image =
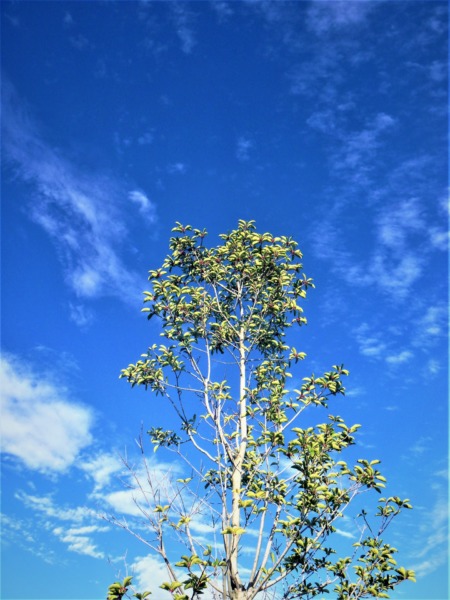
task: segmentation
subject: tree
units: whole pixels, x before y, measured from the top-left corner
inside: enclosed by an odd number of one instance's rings
[[[147,318],[159,317],[166,344],[153,344],[142,358],[121,372],[131,385],[143,386],[171,405],[180,427],[171,431],[155,425],[147,432],[155,449],[164,448],[177,453],[189,466],[190,477],[170,483],[171,488],[162,494],[150,477],[141,489],[149,504],[143,511],[154,536],[151,541],[137,533],[164,560],[169,580],[160,587],[171,592],[174,600],[196,598],[209,588],[219,597],[240,600],[266,597],[270,593],[281,598],[311,598],[333,590],[337,599],[388,597],[387,592],[403,581],[414,580],[414,572],[396,566],[394,555],[397,550],[381,539],[383,532],[400,510],[412,508],[408,501],[394,496],[379,499],[375,527],[364,508],[359,515],[361,536],[348,556],[337,557],[331,541],[345,510],[365,491],[381,492],[386,480],[377,469],[378,461],[357,460],[351,467],[339,455],[353,444],[359,424],[348,426],[341,417],[329,413],[327,403],[345,392],[343,380],[349,372],[339,364],[323,375],[305,377],[299,389],[290,389],[291,370],[306,355],[287,343],[288,329],[306,324],[300,303],[314,283],[302,273],[301,253],[295,240],[256,232],[254,222],[239,221],[237,230],[221,235],[222,243],[213,249],[205,247],[206,232],[176,223],[170,243],[170,252],[160,269],[150,271],[151,291],[145,292]],[[328,413],[325,422],[312,427],[304,424],[304,412],[317,406]],[[210,542],[196,536],[199,519],[207,520],[212,526]],[[173,540],[175,535],[188,549],[174,560],[172,552],[180,549]]]

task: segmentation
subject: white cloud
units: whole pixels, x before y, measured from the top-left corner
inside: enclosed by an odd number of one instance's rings
[[[220,22],[224,22],[228,20],[228,18],[232,16],[234,12],[232,8],[232,3],[222,0],[212,0],[214,1],[210,4],[216,13]]]
[[[326,221],[321,223],[320,230],[314,230],[311,239],[316,255],[323,259],[331,260],[334,270],[346,281],[353,286],[356,285],[365,287],[372,286],[377,287],[389,296],[397,300],[401,300],[407,297],[413,285],[422,275],[425,263],[425,256],[419,255],[413,245],[409,243],[401,250],[388,248],[380,241],[374,245],[374,250],[366,259],[355,256],[344,247],[345,237],[338,234],[337,230],[331,223]]]
[[[330,110],[329,119],[334,116],[335,130],[331,134],[342,145],[331,153],[332,168],[336,177],[346,183],[344,187],[332,187],[333,199],[318,229],[311,236],[317,255],[332,262],[334,270],[347,282],[353,286],[376,287],[388,296],[399,302],[407,298],[424,273],[434,251],[448,249],[449,232],[443,226],[442,212],[447,210],[447,201],[442,194],[436,197],[436,189],[430,186],[430,181],[436,180],[436,160],[427,155],[419,155],[401,162],[387,173],[386,181],[381,183],[375,177],[378,161],[384,160],[384,137],[396,123],[392,116],[382,112],[367,120],[363,128],[349,132],[336,117],[336,109]],[[349,248],[345,225],[345,214],[351,201],[353,208],[357,197],[361,197],[361,186],[369,201],[360,207],[366,224],[367,243],[363,245],[361,253],[352,252]],[[327,127],[320,114],[314,128]],[[368,248],[364,257],[364,245]],[[341,223],[339,228],[334,224]]]
[[[437,82],[437,83],[441,82],[446,81],[448,74],[448,65],[445,61],[440,61],[435,60],[431,64],[429,68],[429,75],[433,82]]]
[[[124,191],[120,183],[100,174],[90,174],[81,171],[42,139],[36,126],[10,83],[6,80],[3,84],[3,107],[2,124],[5,158],[14,166],[19,177],[33,185],[36,192],[28,211],[31,218],[45,230],[54,242],[64,267],[66,280],[79,297],[91,297],[114,295],[126,301],[135,301],[137,291],[141,286],[139,277],[125,265],[118,253],[128,234],[123,213],[120,204]]]
[[[128,197],[130,201],[138,205],[139,211],[145,218],[150,224],[156,223],[157,219],[156,207],[154,203],[142,192],[138,190],[134,190],[129,192]]]
[[[439,250],[444,251],[448,251],[449,247],[450,236],[450,232],[442,228],[434,226],[427,229],[430,237],[430,241],[433,247]]]
[[[120,489],[104,492],[104,486],[109,485],[112,474],[118,473],[119,465],[114,462],[114,456],[102,455],[98,462],[92,461],[87,468],[83,467],[94,479],[97,491],[93,495],[116,513],[124,515],[137,516],[142,516],[142,510],[151,512],[156,504],[167,502],[168,498],[173,498],[177,496],[174,486],[174,479],[183,473],[182,465],[177,462],[169,463],[158,462],[155,456],[136,467],[132,465],[122,465],[121,474]],[[94,475],[96,464],[99,469],[97,475]]]
[[[252,141],[248,137],[242,136],[237,140],[236,155],[237,159],[242,162],[248,161],[250,157],[250,151],[254,145]]]
[[[421,325],[423,329],[423,335],[428,338],[433,337],[443,336],[446,334],[448,323],[448,314],[446,309],[442,304],[428,307],[424,316],[421,320]]]
[[[87,38],[81,34],[77,34],[77,35],[69,37],[69,40],[72,46],[73,46],[78,50],[83,50],[87,48],[93,48],[93,44],[91,44]]]
[[[386,349],[386,345],[377,341],[377,340],[373,338],[369,338],[361,343],[360,351],[363,355],[371,357],[381,357]]]
[[[131,571],[135,579],[134,579],[133,583],[136,588],[143,591],[146,590],[152,591],[154,595],[160,595],[166,598],[170,597],[169,593],[158,588],[163,582],[170,581],[170,578],[166,567],[162,559],[150,555],[143,557],[138,557],[132,565],[131,567]]]
[[[446,564],[448,555],[447,551],[448,537],[448,525],[449,509],[446,494],[439,485],[437,488],[437,497],[434,505],[431,510],[426,512],[422,523],[420,527],[420,543],[416,543],[417,549],[414,555],[416,563],[411,565],[411,568],[415,570],[418,578],[427,576]]]
[[[417,198],[412,198],[407,200],[403,200],[393,207],[384,207],[378,220],[378,234],[380,241],[384,246],[398,250],[404,249],[408,233],[412,233],[426,229],[426,224],[422,208]]]
[[[333,157],[333,169],[348,179],[350,177],[353,183],[368,183],[368,175],[374,166],[374,159],[377,151],[382,145],[382,136],[386,130],[391,128],[397,122],[393,117],[385,113],[378,113],[376,116],[369,120],[364,128],[356,131],[345,131],[340,134],[342,144],[339,150]]]
[[[205,515],[195,514],[190,523],[190,527],[191,531],[197,534],[206,534],[210,535],[217,531],[217,527],[214,527],[211,516],[210,515],[208,520]]]
[[[167,172],[170,174],[185,174],[187,170],[187,167],[185,163],[180,162],[176,162],[176,163],[169,164],[167,167]]]
[[[331,30],[353,27],[362,23],[366,20],[368,15],[373,9],[375,3],[364,1],[332,0],[313,0],[307,14],[307,26],[319,35],[325,34]]]
[[[92,442],[91,430],[93,423],[93,414],[89,408],[75,403],[67,398],[67,391],[53,383],[41,374],[34,372],[30,366],[11,355],[4,355],[0,362],[0,375],[2,391],[2,406],[1,431],[2,451],[17,458],[31,469],[43,472],[63,472],[76,461],[80,451]]]
[[[372,358],[383,360],[391,365],[397,365],[405,363],[411,360],[415,354],[409,350],[402,350],[393,352],[390,346],[392,347],[392,339],[390,344],[384,341],[383,337],[379,336],[367,323],[363,323],[354,330],[355,337],[358,344],[360,353],[365,356]]]
[[[430,449],[430,443],[433,440],[429,437],[423,436],[422,435],[410,449],[410,453],[416,456],[420,456]]]
[[[413,358],[413,354],[412,352],[407,350],[403,350],[397,354],[392,354],[387,356],[386,358],[386,362],[393,365],[400,364],[407,362]]]
[[[412,345],[419,350],[429,352],[443,342],[448,333],[448,309],[444,301],[438,301],[434,304],[430,303],[426,308],[422,308],[422,314],[416,320],[416,329],[415,334],[412,340]],[[427,373],[434,374],[438,373],[442,367],[440,359],[443,356],[431,355],[427,363],[424,367]]]
[[[353,387],[347,390],[346,389],[345,395],[348,397],[360,397],[366,395],[367,393],[366,389],[362,387]]]
[[[137,557],[131,567],[130,572],[133,577],[133,587],[142,592],[147,590],[153,592],[153,596],[169,599],[171,596],[169,592],[159,589],[162,583],[171,581],[167,568],[162,560],[156,555],[147,555],[149,556]],[[209,587],[202,596],[205,600],[212,600],[218,597]],[[178,579],[182,581],[185,580],[186,572],[180,569],[175,568],[175,572]],[[242,568],[240,574],[249,575],[250,570]]]
[[[190,12],[185,4],[181,2],[171,2],[170,5],[176,29],[176,32],[181,43],[181,49],[186,54],[190,54],[196,44],[194,33],[192,26],[193,14]]]
[[[338,528],[336,528],[335,533],[343,537],[350,539],[355,539],[356,537],[354,534]]]
[[[139,145],[148,145],[152,144],[153,140],[153,135],[151,132],[147,132],[143,134],[137,140]]]
[[[65,26],[70,26],[74,24],[74,20],[71,14],[67,11],[66,11],[63,18],[63,22]]]
[[[12,546],[20,548],[37,556],[45,562],[52,565],[58,562],[54,550],[44,543],[40,541],[37,533],[35,519],[19,519],[4,514],[0,514],[2,538],[2,543],[8,546]]]
[[[112,492],[102,496],[102,499],[112,508],[114,512],[121,515],[142,516],[143,514],[141,509],[146,510],[151,512],[155,503],[150,509],[147,504],[147,499],[145,495],[141,493],[139,489],[135,488],[130,490],[123,490]]]
[[[28,508],[43,516],[45,520],[43,524],[46,530],[51,529],[52,533],[62,542],[68,545],[68,550],[96,558],[104,558],[104,553],[98,549],[92,538],[93,534],[109,531],[110,526],[99,526],[94,524],[84,525],[85,521],[91,522],[99,518],[93,510],[84,506],[72,508],[58,506],[51,495],[43,496],[38,496],[19,491],[14,496]],[[30,539],[28,549],[32,550],[39,545],[34,539]],[[53,521],[63,522],[63,525],[59,524],[54,528]],[[34,528],[36,532],[36,517],[33,517]],[[70,522],[69,527],[65,524]]]
[[[382,204],[376,221],[379,240],[384,249],[392,251],[399,255],[413,245],[415,251],[418,244],[426,251],[436,250],[447,251],[449,237],[448,228],[443,225],[448,210],[446,197],[436,198],[434,190],[430,193],[430,180],[434,180],[436,176],[433,170],[434,160],[429,156],[423,156],[405,161],[392,171],[385,186],[374,187],[371,192],[371,203]],[[384,198],[385,202],[381,203]]]
[[[375,254],[369,266],[369,273],[374,282],[388,294],[399,299],[405,298],[408,294],[413,284],[418,280],[422,273],[423,269],[423,260],[419,257],[412,251],[404,251],[403,255],[399,256],[390,256],[381,251]]]
[[[91,509],[85,506],[81,506],[74,508],[66,508],[58,506],[50,495],[44,496],[38,496],[19,491],[14,496],[26,506],[48,517],[63,521],[70,521],[73,523],[80,523],[89,518],[97,518],[96,513]]]
[[[431,375],[435,375],[439,373],[441,371],[442,367],[441,363],[437,360],[435,359],[429,359],[425,367],[427,374]]]
[[[78,326],[82,329],[84,329],[90,326],[94,319],[94,313],[89,309],[85,306],[80,304],[75,304],[69,303],[69,309],[70,313],[69,316],[70,320],[74,322]]]
[[[79,527],[66,529],[63,527],[57,527],[53,529],[53,533],[64,543],[68,544],[68,549],[79,554],[87,555],[96,558],[104,558],[105,556],[104,552],[98,550],[96,545],[87,534],[109,531],[109,527],[89,526],[85,526],[83,527]]]
[[[313,112],[307,120],[307,124],[312,128],[326,134],[332,134],[336,133],[337,125],[337,118],[335,110],[329,108],[327,109]]]
[[[104,453],[83,461],[78,466],[89,475],[94,480],[94,492],[101,490],[108,486],[110,484],[112,476],[117,474],[123,471],[124,467],[123,463],[118,456],[112,454]]]
[[[367,60],[367,52],[361,49],[355,41],[335,39],[324,44],[320,41],[315,44],[309,42],[307,51],[301,61],[291,67],[286,74],[290,84],[290,92],[295,95],[301,95],[312,99],[311,105],[318,109],[317,115],[321,114],[315,122],[308,123],[313,127],[319,125],[319,131],[324,123],[324,118],[335,125],[339,122],[338,116],[347,110],[354,108],[352,97],[343,90],[343,85],[353,64]],[[300,44],[299,48],[304,52],[306,48],[306,44]],[[297,37],[298,33],[291,32],[291,40]],[[335,130],[341,132],[340,128]]]
[[[360,352],[365,356],[377,358],[383,357],[386,351],[386,344],[378,338],[379,337],[370,332],[370,329],[367,323],[362,323],[355,331],[356,339],[359,345]]]

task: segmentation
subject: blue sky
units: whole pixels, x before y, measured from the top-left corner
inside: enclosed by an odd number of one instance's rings
[[[126,514],[132,523],[136,512],[120,456],[138,460],[134,440],[142,427],[171,423],[168,411],[153,397],[118,380],[119,372],[158,339],[158,329],[139,312],[149,269],[161,266],[175,220],[209,230],[209,244],[218,244],[218,234],[235,228],[239,219],[255,219],[258,230],[294,237],[301,245],[306,273],[317,284],[304,306],[308,322],[294,345],[308,354],[298,378],[342,362],[351,371],[346,396],[335,410],[349,421],[363,423],[356,452],[363,458],[381,458],[389,493],[410,498],[415,508],[393,525],[388,538],[401,550],[400,563],[417,570],[417,583],[401,586],[391,597],[406,600],[441,600],[447,597],[448,413],[447,341],[448,223],[447,146],[447,3],[439,1],[304,1],[298,2],[2,2],[2,488],[2,597],[6,599],[102,599],[108,584],[128,567],[142,585],[158,582],[162,569],[143,544],[98,518],[98,513]],[[150,458],[155,480],[182,468],[159,452]],[[354,526],[350,520],[341,538],[353,540]]]

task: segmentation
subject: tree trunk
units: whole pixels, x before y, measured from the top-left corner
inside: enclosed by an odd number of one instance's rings
[[[240,515],[241,511],[240,502],[241,498],[242,470],[242,466],[245,456],[247,441],[247,423],[245,389],[246,367],[245,344],[244,346],[245,332],[242,326],[239,333],[240,370],[240,374],[238,436],[239,443],[237,448],[233,466],[232,479],[232,505],[231,526],[234,528],[240,528]],[[230,553],[228,559],[230,571],[230,578],[231,588],[230,592],[232,600],[244,600],[246,594],[242,589],[242,585],[239,574],[238,561],[238,547],[241,534],[233,533],[231,537]]]

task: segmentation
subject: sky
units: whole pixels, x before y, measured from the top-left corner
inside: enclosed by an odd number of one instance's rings
[[[136,440],[142,428],[175,423],[161,400],[118,379],[121,370],[159,339],[159,327],[140,312],[148,271],[162,265],[175,221],[207,229],[209,245],[219,244],[218,235],[235,229],[239,219],[255,220],[258,231],[294,237],[304,254],[304,271],[317,285],[304,304],[308,325],[299,332],[296,348],[307,353],[298,378],[344,363],[350,371],[345,399],[338,400],[338,415],[362,425],[356,450],[362,458],[381,459],[389,494],[410,498],[414,508],[394,522],[387,537],[399,550],[399,563],[417,571],[417,583],[400,586],[390,597],[400,600],[443,600],[447,598],[448,446],[448,274],[447,83],[448,6],[444,1],[220,1],[210,2],[27,2],[2,2],[2,236],[1,425],[2,599],[101,599],[116,576],[133,573],[137,584],[157,586],[165,577],[160,564],[146,546],[98,515],[125,515],[132,525],[136,516],[130,472],[124,468],[124,456],[140,472]],[[167,455],[149,452],[154,482],[183,473],[182,466]],[[348,522],[342,538],[355,539],[354,523]]]

